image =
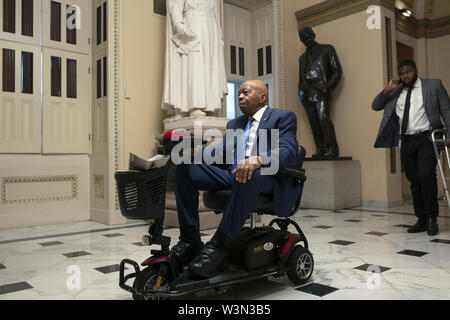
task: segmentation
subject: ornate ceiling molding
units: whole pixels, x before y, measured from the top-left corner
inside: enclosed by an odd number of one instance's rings
[[[382,6],[396,13],[396,29],[413,37],[418,38],[436,38],[450,34],[450,16],[433,20],[425,19],[406,18],[400,14],[399,10],[395,8],[394,0],[328,0],[296,12],[296,16],[298,25],[298,29],[307,26],[313,27],[319,25],[351,15],[365,10],[371,5],[375,5]],[[428,5],[433,1],[428,0]]]
[[[423,19],[419,20],[414,18],[406,18],[402,16],[398,10],[396,10],[396,29],[399,31],[418,39],[421,38],[434,38],[441,37],[446,35],[450,35],[450,16],[440,18],[435,20]]]
[[[316,26],[331,21],[339,19],[346,16],[366,10],[369,6],[374,5],[383,6],[393,11],[395,8],[393,0],[328,0],[296,12],[296,16],[299,29],[305,26]]]

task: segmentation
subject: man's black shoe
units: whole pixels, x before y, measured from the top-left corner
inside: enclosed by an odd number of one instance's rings
[[[433,218],[429,218],[427,222],[427,232],[429,236],[434,236],[438,234],[439,230],[438,226],[437,219],[436,217],[431,217]]]
[[[188,242],[180,240],[177,244],[173,246],[169,255],[169,258],[174,259],[183,267],[189,265],[190,261],[191,263],[199,253],[203,246],[203,242],[196,243]]]
[[[229,265],[228,255],[226,250],[218,246],[218,241],[211,240],[204,246],[200,253],[189,266],[189,272],[194,275],[203,278],[210,278],[215,276],[221,272],[227,269]]]
[[[418,219],[418,220],[415,225],[411,226],[407,231],[409,233],[419,233],[427,230],[427,223],[425,219]]]

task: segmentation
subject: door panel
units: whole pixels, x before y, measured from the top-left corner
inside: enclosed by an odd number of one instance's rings
[[[49,153],[53,154],[64,153],[89,153],[90,104],[89,100],[90,92],[89,76],[88,72],[89,62],[89,58],[87,55],[71,53],[64,51],[44,48],[43,53],[43,77],[44,81],[43,90],[43,153]],[[76,79],[68,80],[68,61],[76,61]],[[69,98],[68,93],[72,90],[68,90],[67,85],[74,81],[76,84],[76,98]],[[54,62],[58,59],[51,58],[60,58],[61,63],[60,68],[54,69],[52,74],[52,61]],[[60,84],[61,86],[60,93],[57,87]],[[73,68],[73,63],[69,68]],[[55,77],[60,77],[60,79],[55,79]]]
[[[29,44],[40,45],[40,40],[41,8],[41,0],[29,0],[25,1],[19,0],[15,0],[15,4],[14,17],[6,17],[4,14],[4,0],[0,0],[0,38],[3,40],[10,40]],[[14,32],[5,32],[4,27],[4,19],[11,19],[15,21],[13,29]]]
[[[414,60],[414,48],[399,42],[396,43],[397,51],[397,57],[398,63],[399,63],[405,60]]]
[[[43,7],[43,45],[46,47],[74,51],[80,53],[90,54],[90,38],[91,22],[89,6],[89,2],[85,0],[73,0],[67,1],[63,0],[57,1],[44,0]]]
[[[107,60],[105,54],[97,54],[94,58],[92,78],[93,76],[93,95],[92,99],[93,103],[92,118],[92,152],[95,154],[106,154],[107,150],[107,126],[106,128],[107,120],[107,107],[108,103],[107,90]]]
[[[107,23],[108,19],[107,14],[107,7],[108,3],[104,0],[92,0],[92,39],[93,39],[92,80],[92,153],[96,155],[106,155],[108,144],[107,134],[108,100],[108,61],[107,54],[108,46]]]
[[[3,74],[3,67],[5,63],[14,64],[14,78],[7,81],[14,81],[13,92],[3,92],[4,86],[3,85],[4,77],[0,77],[0,153],[40,153],[41,149],[41,111],[40,90],[41,86],[40,75],[40,60],[41,52],[39,47],[0,40],[0,74]],[[25,75],[22,72],[22,53],[25,53],[28,58],[28,66],[32,70],[28,70]],[[7,49],[10,52],[14,51],[14,56],[13,61],[4,61],[3,49]],[[22,93],[27,86],[25,91],[30,93]],[[24,80],[22,77],[28,77]],[[24,87],[24,83],[28,84]]]

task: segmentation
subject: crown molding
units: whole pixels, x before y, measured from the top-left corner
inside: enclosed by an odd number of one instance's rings
[[[396,27],[397,31],[404,33],[413,37],[417,39],[424,38],[436,38],[448,35],[450,35],[450,16],[443,17],[435,20],[423,19],[419,20],[412,17],[408,18],[403,17],[399,11],[400,10],[396,10]]]
[[[390,10],[394,11],[395,8],[393,0],[327,0],[316,5],[300,10],[295,13],[298,24],[298,29],[307,26],[313,27],[327,22],[339,19],[346,16],[366,10],[369,6],[374,5],[383,6]]]
[[[395,8],[394,0],[327,0],[316,5],[300,10],[295,13],[299,30],[306,26],[312,27],[342,18],[365,10],[372,5],[382,6],[391,11],[395,12],[396,18],[396,30],[407,34],[415,38],[435,38],[444,36],[450,34],[450,16],[445,17],[433,20],[425,19],[407,18],[401,15],[399,10]]]

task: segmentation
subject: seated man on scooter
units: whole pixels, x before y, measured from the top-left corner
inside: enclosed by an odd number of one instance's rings
[[[268,175],[262,172],[262,167],[270,165],[270,161],[277,161],[278,166],[295,166],[298,161],[298,143],[296,138],[297,124],[296,115],[290,111],[268,107],[268,91],[264,83],[258,80],[251,80],[245,82],[240,88],[238,95],[240,108],[244,115],[228,122],[226,130],[244,130],[243,139],[228,139],[228,143],[232,142],[235,151],[239,143],[245,145],[245,156],[239,157],[236,151],[233,162],[224,166],[201,164],[183,164],[176,167],[176,188],[175,192],[180,233],[179,242],[172,248],[170,256],[187,268],[191,274],[203,278],[213,277],[228,268],[228,252],[231,242],[238,236],[260,193],[273,194],[277,215],[287,217],[294,206],[300,191],[300,186],[295,178],[279,174]],[[211,240],[204,245],[201,241],[198,210],[199,200],[199,191],[226,190],[231,190],[230,200],[226,206],[218,228]],[[279,135],[277,143],[273,143],[271,138],[259,139],[262,130],[277,130]],[[226,138],[219,149],[226,156]]]

